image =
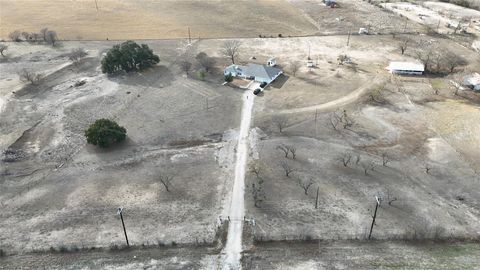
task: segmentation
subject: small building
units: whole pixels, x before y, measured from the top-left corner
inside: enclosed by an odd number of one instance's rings
[[[410,62],[390,62],[388,69],[392,74],[397,74],[418,75],[423,75],[425,69],[424,65],[420,63]]]
[[[281,69],[269,66],[249,63],[245,66],[233,64],[227,67],[224,71],[224,75],[232,74],[232,76],[252,80],[259,82],[264,82],[268,84],[274,81],[277,77],[283,73]]]
[[[271,58],[267,61],[267,66],[273,67],[277,65],[276,58],[273,57]]]
[[[464,77],[463,85],[475,91],[480,91],[480,74],[478,73],[474,73],[470,75]]]

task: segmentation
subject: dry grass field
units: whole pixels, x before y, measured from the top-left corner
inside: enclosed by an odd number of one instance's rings
[[[45,0],[0,0],[0,37],[6,39],[9,33],[15,30],[28,31],[38,31],[44,27],[55,29],[61,39],[75,40],[136,39],[162,39],[188,37],[187,27],[191,27],[191,32],[194,37],[210,38],[221,37],[258,37],[259,34],[276,36],[281,33],[285,36],[290,35],[302,35],[313,34],[317,28],[309,22],[300,11],[284,0],[244,0],[240,1],[226,0],[184,0],[180,1],[166,0],[159,1],[147,0],[140,1],[130,0],[98,0],[98,12],[93,0],[80,0],[76,1],[64,0],[49,1]]]

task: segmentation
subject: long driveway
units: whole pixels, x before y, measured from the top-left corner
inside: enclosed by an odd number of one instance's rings
[[[240,262],[241,258],[242,246],[243,219],[245,214],[244,205],[245,181],[245,175],[248,153],[249,134],[254,100],[255,96],[251,90],[247,90],[243,95],[243,105],[242,109],[240,130],[238,138],[238,142],[236,154],[235,176],[232,193],[232,197],[229,215],[230,220],[229,225],[226,245],[222,253],[223,261],[222,269],[228,270],[239,269],[241,268]]]

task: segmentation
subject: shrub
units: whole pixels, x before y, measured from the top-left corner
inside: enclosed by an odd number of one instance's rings
[[[111,144],[125,140],[126,136],[126,129],[120,126],[114,121],[107,119],[98,119],[85,131],[85,135],[87,139],[87,142],[91,144],[100,146],[102,148],[108,148]]]
[[[205,80],[206,73],[204,73],[206,72],[202,70],[198,72],[198,78],[203,81],[204,80]]]
[[[224,77],[225,82],[232,82],[233,80],[233,76],[229,73],[230,74],[226,74]]]
[[[127,72],[134,71],[140,71],[150,67],[160,62],[160,60],[158,56],[154,54],[152,50],[145,44],[139,45],[133,41],[127,41],[121,44],[113,46],[113,48],[108,51],[106,56],[101,61],[102,72],[105,73],[111,74],[117,71],[122,70]]]

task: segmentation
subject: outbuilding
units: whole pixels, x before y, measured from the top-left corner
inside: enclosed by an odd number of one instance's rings
[[[472,74],[464,77],[464,79],[463,84],[467,87],[475,91],[480,91],[480,74],[478,73],[474,73]]]
[[[398,74],[417,75],[423,75],[425,69],[424,65],[420,63],[410,62],[400,62],[394,61],[396,62],[390,62],[388,69],[392,74]]]

